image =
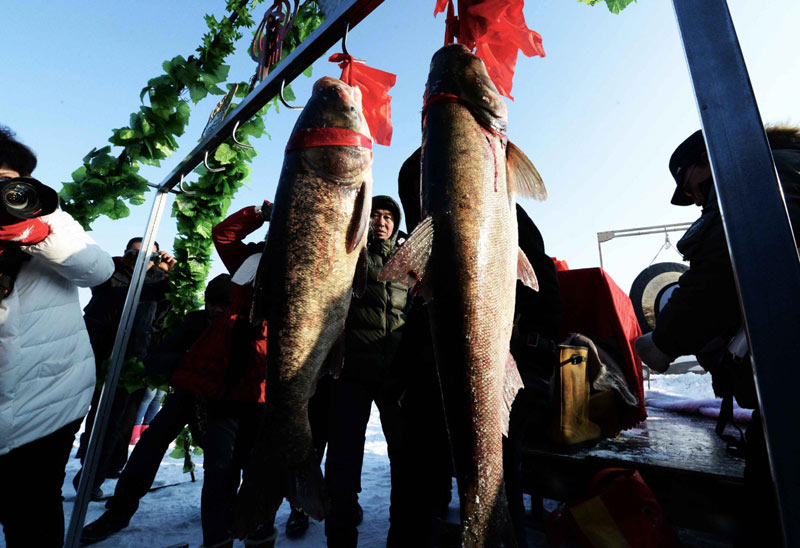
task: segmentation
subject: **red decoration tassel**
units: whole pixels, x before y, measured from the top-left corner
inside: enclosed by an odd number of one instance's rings
[[[452,0],[436,0],[434,16],[448,8],[446,39],[455,32],[458,42],[473,50],[484,62],[488,71],[500,94],[512,99],[511,92],[518,50],[528,57],[536,55],[545,57],[541,36],[527,27],[523,12],[524,0],[458,0],[458,17],[456,22],[451,22]]]
[[[349,85],[359,87],[362,94],[362,106],[364,115],[375,143],[387,146],[391,143],[393,129],[391,122],[391,97],[387,92],[396,84],[396,75],[370,67],[348,55],[340,53],[333,55],[328,59],[332,62],[337,62],[342,70],[341,80]]]

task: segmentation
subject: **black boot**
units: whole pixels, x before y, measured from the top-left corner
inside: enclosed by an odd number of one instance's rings
[[[286,536],[289,538],[298,538],[304,535],[309,526],[309,516],[301,510],[293,508],[292,506],[290,515],[286,523]]]
[[[129,522],[129,517],[123,516],[116,512],[108,510],[95,521],[84,527],[82,531],[80,540],[82,545],[87,545],[99,542],[126,527]]]
[[[362,523],[363,519],[363,510],[359,503],[356,503],[356,526],[360,525]]]

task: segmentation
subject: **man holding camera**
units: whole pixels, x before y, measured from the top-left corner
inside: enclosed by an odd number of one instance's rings
[[[96,373],[98,378],[104,377],[103,364],[111,355],[117,329],[139,251],[141,247],[142,238],[136,237],[128,241],[123,256],[114,258],[114,273],[105,283],[92,289],[92,297],[84,310],[84,319],[95,356]],[[143,359],[152,347],[160,342],[164,319],[170,308],[166,295],[169,289],[168,272],[177,262],[167,251],[160,250],[157,241],[153,246],[125,358]],[[145,388],[132,394],[120,386],[116,392],[101,453],[102,457],[96,473],[91,498],[96,500],[102,496],[101,486],[104,480],[123,468],[127,459],[128,445],[135,420],[135,416]],[[96,389],[85,430],[81,437],[81,446],[78,454],[82,459],[87,447],[101,391]],[[73,481],[76,487],[80,478],[77,474]]]
[[[0,499],[0,519],[8,547],[29,546],[55,547],[63,544],[64,524],[61,489],[74,436],[87,412],[95,384],[94,359],[88,336],[81,318],[78,288],[102,284],[113,272],[113,261],[67,213],[59,210],[57,193],[29,176],[37,164],[36,156],[28,147],[17,141],[8,129],[0,128],[0,304],[0,481],[4,495]]]

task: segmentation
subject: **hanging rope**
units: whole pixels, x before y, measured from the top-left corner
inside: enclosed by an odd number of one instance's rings
[[[648,266],[653,265],[655,261],[661,253],[661,252],[665,250],[672,249],[680,255],[677,250],[672,244],[669,238],[669,235],[666,228],[664,230],[665,236],[665,240],[660,248],[651,261]],[[680,258],[683,259],[683,257]]]

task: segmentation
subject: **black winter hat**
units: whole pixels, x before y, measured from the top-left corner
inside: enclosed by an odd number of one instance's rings
[[[206,304],[210,303],[221,304],[230,303],[232,299],[232,293],[233,285],[230,274],[224,273],[212,279],[208,284],[205,291],[205,300]]]
[[[676,182],[677,186],[671,200],[671,204],[682,206],[694,205],[694,199],[683,191],[682,178],[685,170],[691,165],[698,160],[701,155],[706,151],[702,130],[698,130],[679,145],[673,153],[669,162],[669,169]]]
[[[400,224],[402,220],[402,212],[397,202],[389,196],[384,195],[373,196],[371,212],[377,209],[384,209],[392,212],[394,219],[394,229],[392,236],[396,234],[399,229]]]

